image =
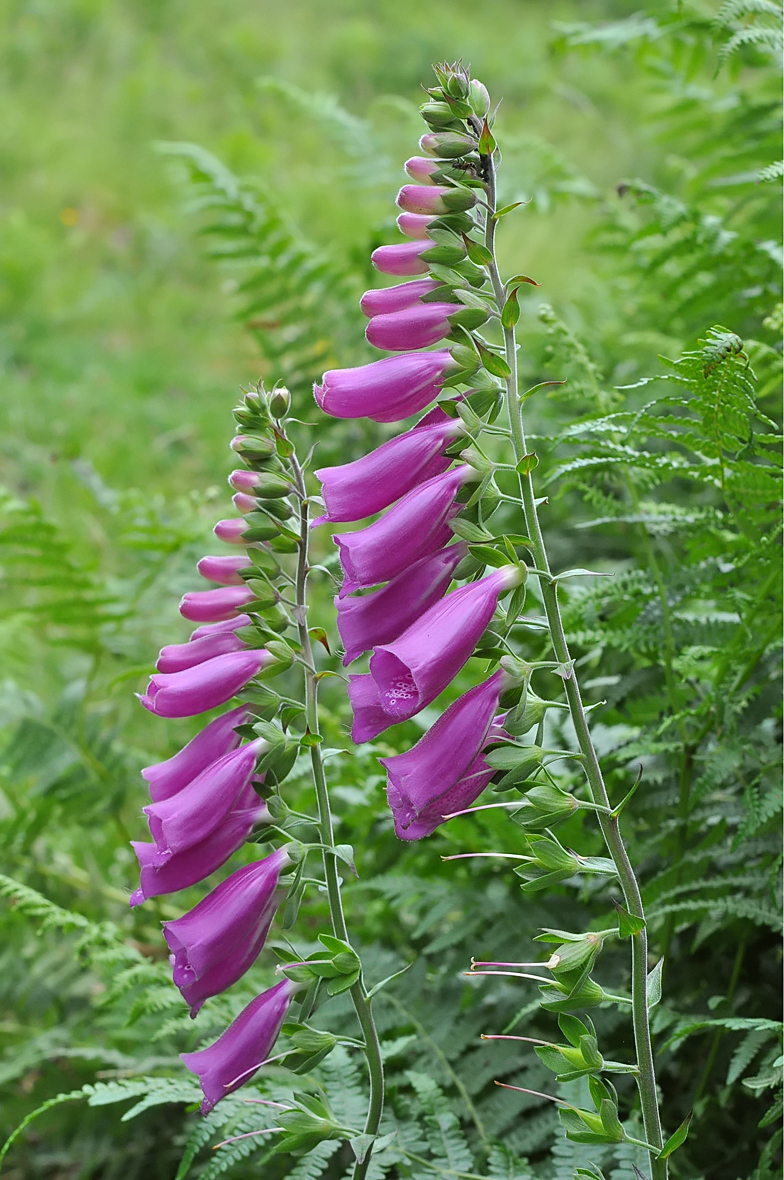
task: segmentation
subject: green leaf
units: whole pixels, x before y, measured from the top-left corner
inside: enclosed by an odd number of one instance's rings
[[[480,155],[491,155],[496,147],[496,143],[490,131],[487,118],[485,118],[479,140],[478,148]]]
[[[475,545],[469,544],[469,554],[484,564],[498,569],[510,564],[508,556],[499,550],[487,545]]]
[[[506,300],[502,309],[501,316],[501,320],[502,326],[506,329],[512,329],[517,324],[520,314],[520,308],[518,300],[517,290],[516,288],[511,291]]]
[[[520,474],[527,475],[537,466],[539,461],[536,453],[532,452],[522,457],[515,466],[515,470]]]
[[[482,364],[487,371],[493,375],[499,377],[506,378],[511,375],[511,370],[505,359],[477,341],[477,346],[480,356]]]
[[[538,283],[530,277],[522,274],[517,274],[508,280],[506,285],[507,289],[511,287],[516,287],[523,284],[527,284],[538,287]],[[549,384],[552,382],[546,382],[542,384]]]
[[[493,255],[487,247],[464,234],[463,238],[470,261],[479,266],[487,267],[491,265],[493,261]]]
[[[475,544],[483,544],[493,539],[492,536],[487,530],[476,524],[459,516],[449,522],[449,526],[452,532],[462,539]]]
[[[647,1009],[650,1010],[660,1002],[662,995],[662,978],[663,972],[664,960],[662,957],[648,974],[646,984]]]
[[[618,917],[618,931],[619,937],[624,938],[639,934],[647,926],[644,918],[631,914],[614,899],[611,899]]]
[[[666,1160],[673,1154],[675,1150],[683,1144],[687,1137],[694,1112],[691,1110],[682,1123],[667,1141],[657,1158],[661,1160]]]
[[[492,217],[492,220],[497,220],[507,215],[515,209],[529,202],[518,201],[503,207],[495,212]]]

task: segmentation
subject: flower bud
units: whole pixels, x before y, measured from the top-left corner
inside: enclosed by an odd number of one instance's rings
[[[420,185],[431,185],[436,183],[432,175],[439,171],[439,165],[431,159],[420,157],[412,157],[405,163],[405,170],[410,177]]]
[[[468,101],[475,112],[480,117],[486,116],[490,109],[490,97],[487,89],[478,79],[472,79],[470,83],[470,91],[468,97]]]
[[[396,199],[398,206],[405,211],[422,214],[439,214],[463,211],[475,205],[477,196],[471,189],[464,187],[450,187],[438,185],[406,185],[401,188]]]
[[[286,478],[278,474],[266,473],[261,473],[256,476],[254,491],[255,497],[259,499],[277,499],[288,495],[292,490],[292,485]]]
[[[448,77],[446,81],[446,89],[450,96],[460,99],[465,99],[469,93],[469,81],[465,74],[458,72],[453,72]]]
[[[480,363],[479,358],[475,350],[467,345],[460,344],[456,344],[449,350],[454,361],[460,365],[461,369],[466,375],[476,371]]]
[[[408,212],[402,212],[397,219],[397,224],[402,233],[408,237],[415,240],[422,240],[426,238],[428,229],[436,217]]]
[[[426,155],[443,159],[453,159],[463,157],[476,150],[476,143],[468,136],[463,134],[451,132],[443,132],[439,133],[429,133],[422,136],[419,142],[419,147]]]
[[[232,502],[239,512],[243,514],[248,514],[255,511],[258,506],[254,497],[245,493],[239,492],[232,497]]]
[[[448,127],[456,120],[452,110],[448,103],[439,101],[432,101],[424,104],[420,107],[420,112],[424,120],[431,126],[435,128]]]
[[[231,441],[230,446],[235,452],[248,454],[254,458],[271,458],[275,452],[275,447],[272,439],[257,436],[237,435]]]
[[[274,418],[279,420],[285,416],[289,411],[291,404],[291,395],[289,390],[282,386],[275,389],[270,396],[269,404],[270,412]]]

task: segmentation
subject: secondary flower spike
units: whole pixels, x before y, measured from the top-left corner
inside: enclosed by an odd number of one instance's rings
[[[465,482],[479,477],[472,467],[462,465],[423,483],[407,494],[376,522],[357,532],[334,535],[333,539],[339,548],[344,577],[339,597],[358,589],[372,586],[396,577],[423,556],[443,547],[452,535],[448,523],[459,511],[460,506],[456,502],[457,493]]]
[[[381,511],[420,484],[446,471],[453,461],[442,453],[449,441],[459,436],[465,430],[461,422],[450,418],[437,406],[412,429],[397,436],[356,461],[340,466],[319,469],[315,474],[321,482],[326,513],[312,522],[314,526],[327,522],[349,522],[362,519]]]
[[[321,409],[332,416],[340,418],[369,418],[378,422],[395,422],[418,412],[436,397],[445,378],[460,367],[447,349],[428,352],[419,352],[387,358],[354,368],[331,370],[324,374],[321,385],[314,385],[314,396]],[[248,527],[243,520],[243,530]]]
[[[471,655],[478,640],[492,618],[500,595],[521,582],[522,574],[516,566],[506,566],[477,581],[459,588],[433,606],[393,643],[377,647],[370,661],[370,672],[377,684],[382,706],[395,720],[410,717],[434,700],[454,678]]]
[[[198,1076],[205,1097],[201,1107],[202,1114],[208,1114],[221,1099],[247,1082],[268,1057],[278,1037],[292,998],[299,986],[288,979],[284,980],[255,998],[233,1022],[214,1044],[198,1052],[181,1054],[181,1058],[189,1070]]]
[[[140,885],[130,898],[130,906],[135,906],[154,896],[170,894],[187,888],[205,879],[223,865],[244,843],[257,825],[272,822],[266,806],[249,783],[240,796],[235,806],[216,829],[202,841],[180,853],[175,854],[161,865],[157,846],[152,842],[131,842],[140,865]]]
[[[396,834],[402,839],[415,840],[431,834],[448,813],[471,805],[495,773],[479,758],[497,711],[505,674],[499,670],[486,681],[468,691],[450,706],[412,749],[402,754],[380,759],[388,774],[387,798],[394,817]]]
[[[168,798],[180,791],[208,766],[239,746],[241,739],[235,729],[245,723],[249,715],[248,706],[242,705],[213,720],[177,754],[167,760],[143,769],[142,776],[147,780],[153,801],[158,802]]]
[[[458,543],[421,559],[379,590],[367,595],[335,598],[338,629],[345,648],[343,664],[347,665],[364,652],[380,644],[391,642],[404,632],[410,625],[445,594],[457,566],[467,552],[467,545]]]
[[[448,317],[460,311],[460,305],[446,302],[421,304],[390,313],[376,316],[371,319],[366,330],[366,339],[375,347],[389,351],[402,351],[425,348],[439,341],[449,334],[453,329]]]
[[[168,674],[156,673],[152,676],[146,692],[140,699],[145,708],[157,715],[172,718],[194,716],[224,704],[239,692],[265,666],[275,662],[273,656],[265,649],[234,652],[220,655],[180,672]]]
[[[225,755],[207,767],[183,789],[171,797],[143,807],[158,851],[158,863],[162,863],[205,839],[234,807],[254,772],[257,760],[269,747],[265,740],[259,738]]]
[[[191,1009],[191,1016],[195,1017],[205,1000],[226,990],[245,974],[261,951],[277,908],[286,893],[278,888],[281,874],[291,862],[284,846],[263,859],[238,869],[181,918],[163,923],[164,935],[173,957],[173,980]]]

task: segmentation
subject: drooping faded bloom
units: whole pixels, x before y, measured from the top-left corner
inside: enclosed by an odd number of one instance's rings
[[[202,713],[226,703],[266,666],[275,662],[273,656],[265,649],[233,652],[218,656],[180,672],[153,674],[145,694],[139,698],[144,707],[157,715],[172,718],[192,716]]]
[[[221,1099],[247,1082],[267,1059],[278,1037],[292,998],[299,986],[287,978],[259,995],[243,1011],[213,1045],[197,1052],[181,1054],[181,1058],[189,1070],[198,1076],[205,1097],[200,1108],[203,1114],[208,1114]]]
[[[233,617],[255,599],[254,591],[243,584],[222,586],[212,590],[190,592],[185,594],[180,603],[179,609],[184,618],[194,622],[203,623],[218,622]]]
[[[195,1016],[206,999],[224,991],[240,979],[255,961],[262,949],[277,908],[286,892],[278,888],[280,876],[291,862],[285,847],[275,851],[263,859],[238,869],[181,918],[163,923],[164,935],[172,953],[174,981]]]
[[[429,293],[442,285],[439,281],[430,278],[415,280],[390,287],[368,290],[360,299],[360,308],[368,318],[382,314],[388,314],[419,303],[424,295]],[[249,490],[244,488],[237,490]]]
[[[436,397],[446,376],[459,367],[447,349],[385,358],[363,366],[326,371],[322,384],[313,386],[316,401],[324,412],[338,418],[356,418],[367,417],[378,422],[395,422],[418,412]],[[243,520],[243,530],[248,527]]]
[[[342,662],[346,666],[364,652],[380,644],[389,643],[400,635],[431,606],[445,594],[455,569],[467,552],[465,543],[458,543],[421,559],[379,590],[367,595],[335,598],[338,629],[346,651]]]
[[[478,640],[492,618],[501,593],[520,583],[522,575],[517,566],[506,566],[477,581],[459,588],[434,605],[396,640],[389,644],[378,646],[370,660],[370,672],[378,687],[382,707],[395,720],[410,717],[434,700],[454,678],[471,655]]]
[[[204,840],[236,805],[237,800],[249,782],[259,757],[270,747],[263,739],[257,739],[226,754],[207,767],[194,779],[175,795],[143,807],[158,853],[158,863],[162,864],[175,854],[180,853]]]
[[[420,484],[446,471],[453,461],[442,453],[449,441],[459,436],[464,430],[462,423],[449,417],[437,406],[411,430],[395,437],[356,461],[340,466],[319,469],[315,474],[321,483],[326,513],[312,522],[314,526],[327,522],[349,522],[362,519],[381,511]]]
[[[380,349],[396,352],[425,348],[441,340],[452,331],[453,327],[448,317],[460,311],[461,304],[446,302],[418,304],[391,313],[374,316],[367,325],[366,336],[369,343]]]
[[[265,804],[249,784],[241,794],[234,807],[205,839],[161,863],[157,844],[145,842],[131,842],[140,865],[140,886],[131,896],[129,904],[133,907],[152,897],[177,892],[203,880],[223,865],[246,840],[257,825],[272,822]]]
[[[387,798],[394,817],[396,834],[403,840],[417,840],[432,833],[443,820],[445,815],[470,805],[481,793],[494,774],[481,757],[497,711],[505,673],[498,671],[486,681],[465,693],[450,706],[412,749],[402,754],[380,759],[388,774]]]
[[[153,802],[159,802],[178,793],[210,765],[239,746],[241,739],[236,729],[247,721],[249,714],[247,706],[242,705],[213,720],[182,749],[171,758],[143,769],[141,773],[148,783]]]
[[[426,554],[442,548],[452,536],[448,523],[458,512],[457,493],[466,481],[477,478],[477,473],[467,465],[461,465],[418,486],[399,501],[381,518],[366,528],[352,533],[336,534],[333,539],[339,548],[344,580],[340,593],[341,598],[354,590],[372,586],[397,576]]]

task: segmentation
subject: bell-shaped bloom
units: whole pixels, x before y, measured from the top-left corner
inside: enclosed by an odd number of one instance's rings
[[[169,674],[156,673],[152,676],[146,692],[140,699],[145,708],[156,715],[173,718],[197,715],[224,704],[239,692],[264,667],[274,662],[274,657],[264,649],[233,652],[218,656],[183,671]]]
[[[189,592],[184,595],[179,606],[180,613],[187,619],[194,622],[205,623],[222,621],[232,617],[255,599],[254,591],[243,584],[227,586],[212,590]]]
[[[428,609],[446,593],[456,567],[467,552],[465,543],[459,543],[422,558],[379,590],[367,595],[335,598],[338,628],[345,650],[343,664],[347,665],[364,652],[380,644],[391,642],[399,636]]]
[[[427,236],[428,229],[434,220],[434,217],[421,214],[404,212],[399,215],[397,219],[397,223],[398,227],[405,236],[415,240],[424,240]]]
[[[182,749],[171,758],[143,769],[141,773],[148,783],[151,797],[154,802],[159,802],[178,793],[210,765],[239,746],[241,739],[235,730],[248,720],[249,713],[247,705],[242,705],[213,720]]]
[[[458,188],[429,184],[423,185],[405,185],[399,191],[396,202],[402,211],[423,215],[440,215],[450,212],[464,211],[476,204],[476,197],[472,190],[462,187]]]
[[[267,1059],[279,1035],[292,998],[299,986],[288,979],[284,980],[261,994],[248,1005],[214,1044],[197,1052],[181,1054],[181,1058],[189,1070],[198,1076],[205,1096],[201,1106],[201,1113],[207,1115],[221,1099],[247,1082]]]
[[[259,477],[257,473],[248,469],[236,469],[229,474],[228,481],[229,485],[236,491],[248,494],[252,494],[259,481]]]
[[[208,636],[228,632],[234,632],[252,624],[252,619],[245,613],[232,618],[214,623],[206,624],[197,628],[192,632],[189,642],[195,642]]]
[[[157,845],[153,843],[132,842],[140,867],[140,885],[130,898],[130,906],[135,906],[154,896],[169,894],[182,890],[207,878],[227,861],[247,839],[257,824],[272,822],[266,805],[257,795],[252,785],[248,785],[232,810],[204,840],[161,863]]]
[[[204,578],[221,586],[239,586],[245,584],[238,571],[248,567],[251,563],[243,554],[233,554],[225,556],[205,556],[197,564],[197,570]]]
[[[397,276],[405,276],[426,273],[428,269],[428,262],[419,256],[424,252],[433,248],[434,244],[430,241],[411,241],[403,243],[378,247],[371,255],[371,261],[374,267],[382,273]]]
[[[231,544],[245,545],[244,534],[250,527],[247,521],[241,518],[230,518],[218,521],[213,529],[215,536],[226,543]]]
[[[345,465],[319,469],[315,474],[321,482],[326,511],[324,515],[314,520],[312,525],[360,520],[379,512],[421,483],[445,472],[453,461],[442,453],[449,441],[459,436],[465,430],[459,420],[451,419],[437,406],[412,429],[393,438],[363,457]]]
[[[348,419],[367,417],[377,422],[395,422],[418,412],[436,397],[446,376],[460,368],[447,349],[385,358],[363,366],[328,371],[324,374],[322,385],[314,385],[314,396],[321,409],[331,416]]]
[[[428,158],[415,156],[406,161],[405,166],[405,170],[410,177],[420,185],[434,185],[433,174],[440,170],[441,164],[432,158]]]
[[[190,1008],[192,1018],[196,1015],[206,999],[222,993],[240,979],[255,961],[263,946],[276,910],[285,895],[278,887],[280,875],[291,862],[285,846],[263,859],[240,868],[220,884],[190,911],[180,918],[163,924],[163,932],[172,955],[173,979]]]
[[[348,695],[353,715],[351,738],[356,745],[371,741],[381,733],[402,718],[393,718],[382,708],[378,687],[373,677],[369,674],[349,675]]]
[[[420,302],[422,297],[442,285],[436,280],[430,278],[415,280],[390,287],[374,289],[365,292],[360,301],[360,308],[368,318],[397,311]],[[238,488],[238,490],[252,490],[247,488]],[[240,474],[253,474],[244,472]]]
[[[161,673],[173,673],[180,672],[223,654],[246,650],[246,644],[235,632],[224,630],[194,641],[173,645],[168,645],[161,649],[156,665],[157,671]]]
[[[206,839],[234,808],[238,799],[250,781],[258,759],[270,746],[262,739],[255,740],[223,756],[206,768],[184,788],[169,798],[147,805],[143,809],[148,818],[150,831],[158,851],[157,863],[161,864]]]
[[[388,774],[387,798],[394,817],[396,833],[400,839],[414,840],[430,834],[443,820],[445,815],[471,805],[495,773],[483,761],[481,769],[477,764],[497,710],[505,673],[498,671],[487,680],[464,694],[450,706],[412,749],[402,754],[380,759]]]
[[[517,566],[504,566],[478,581],[470,583],[454,591],[432,607],[392,643],[377,647],[370,661],[370,672],[378,686],[382,706],[395,720],[412,716],[434,700],[454,678],[471,655],[478,640],[492,618],[501,593],[520,583],[522,575]]]
[[[460,311],[460,304],[445,302],[435,303],[419,304],[392,313],[373,316],[366,329],[366,338],[372,346],[389,351],[405,351],[424,348],[442,339],[453,330],[448,317]]]
[[[445,546],[452,534],[448,523],[461,509],[455,497],[466,480],[478,478],[474,469],[464,464],[431,479],[413,489],[370,526],[352,533],[335,535],[333,539],[339,548],[344,577],[340,598],[357,589],[370,587],[394,578],[422,557]]]

